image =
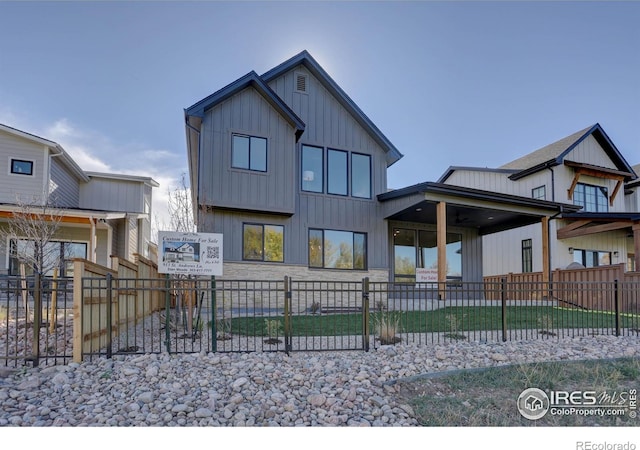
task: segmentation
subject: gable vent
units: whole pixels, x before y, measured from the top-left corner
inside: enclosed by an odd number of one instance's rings
[[[295,76],[295,91],[301,93],[307,93],[307,84],[308,80],[306,75],[301,73],[296,73]]]

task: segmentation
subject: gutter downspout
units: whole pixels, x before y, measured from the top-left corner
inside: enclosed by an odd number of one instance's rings
[[[200,231],[198,229],[200,209],[199,195],[200,191],[199,189],[200,183],[200,141],[201,131],[190,125],[189,120],[187,115],[185,118],[185,124],[188,128],[196,133],[198,137],[197,142],[197,168],[196,166],[197,174],[197,182],[195,198],[196,198],[196,204],[193,208],[192,214],[194,215],[194,219],[196,226],[196,231]],[[192,185],[190,189],[193,189]]]
[[[108,253],[107,262],[107,266],[110,270],[111,269],[113,268],[112,263],[112,259],[111,257],[113,253],[112,249],[113,241],[113,228],[107,221],[103,219],[103,223],[107,229],[107,255]]]
[[[547,169],[551,171],[551,193],[552,197],[551,201],[555,202],[555,176],[552,166],[548,166]]]
[[[558,212],[551,216],[547,222],[547,247],[549,248],[548,257],[548,268],[549,272],[548,274],[548,278],[551,284],[552,279],[551,258],[552,253],[551,250],[551,242],[550,225],[552,220],[554,220],[563,213],[563,206],[561,205]]]

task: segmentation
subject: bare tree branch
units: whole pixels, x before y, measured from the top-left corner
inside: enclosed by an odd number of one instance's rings
[[[12,213],[6,228],[0,229],[0,239],[6,242],[8,238],[11,245],[11,256],[15,257],[19,262],[39,273],[43,274],[59,266],[64,255],[60,255],[60,246],[50,245],[59,229],[64,215],[64,210],[56,207],[51,203],[49,198],[42,199],[36,195],[26,201],[17,194],[16,199],[17,210]]]

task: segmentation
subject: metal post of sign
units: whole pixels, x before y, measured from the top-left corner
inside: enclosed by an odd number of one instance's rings
[[[168,273],[165,276],[165,325],[164,323],[165,329],[165,343],[167,352],[170,353],[170,292],[170,277]]]
[[[216,280],[215,276],[211,276],[211,321],[212,351],[217,353],[217,329],[216,316],[217,312],[216,299]]]

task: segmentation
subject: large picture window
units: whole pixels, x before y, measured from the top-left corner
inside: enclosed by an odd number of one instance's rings
[[[267,139],[258,137],[239,135],[232,135],[232,168],[244,169],[263,172],[267,172]]]
[[[590,185],[581,183],[577,183],[573,195],[575,205],[582,206],[584,211],[589,212],[608,212],[608,192],[607,187]]]
[[[371,156],[362,154],[333,149],[327,149],[306,145],[302,145],[302,152],[301,177],[303,191],[370,199],[372,195],[371,176]]]
[[[343,269],[366,270],[367,266],[366,238],[366,234],[353,232],[332,230],[309,229],[309,266],[316,268]]]
[[[20,266],[21,262],[25,263],[26,275],[32,275],[34,271],[34,266],[39,267],[44,271],[43,275],[52,276],[54,269],[58,269],[59,276],[63,277],[72,275],[73,271],[73,258],[87,258],[87,244],[76,242],[50,241],[44,244],[41,251],[35,241],[20,239],[11,239],[9,251],[9,275],[20,275]]]
[[[399,282],[415,282],[416,267],[437,269],[438,265],[437,256],[437,232],[428,230],[395,229],[393,233],[394,249],[394,279]],[[455,233],[447,233],[446,242],[447,278],[455,280],[462,278],[462,235]]]
[[[243,259],[247,260],[271,262],[284,262],[284,227],[277,225],[249,224],[243,224]]]

